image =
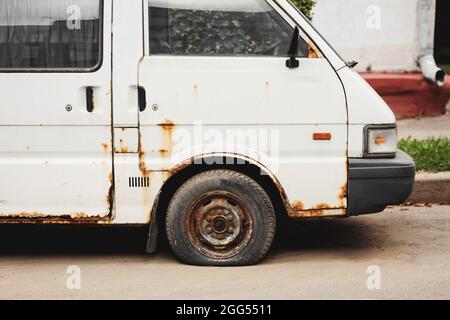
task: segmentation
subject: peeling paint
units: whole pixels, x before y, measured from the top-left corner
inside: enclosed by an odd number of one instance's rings
[[[347,201],[348,187],[347,183],[346,182],[340,189],[340,190],[339,194],[337,198],[340,202],[340,207],[345,209]]]
[[[346,211],[345,206],[341,206],[340,208],[336,208],[325,203],[321,203],[314,205],[312,209],[304,210],[304,206],[302,202],[298,201],[294,201],[291,205],[287,215],[291,218],[299,219],[303,218],[307,219],[308,218],[335,217],[342,217],[347,215]]]
[[[333,209],[334,207],[327,204],[321,203],[319,204],[318,204],[314,206],[314,210],[326,210]]]
[[[164,140],[162,143],[162,147],[159,151],[161,157],[163,158],[167,158],[171,154],[173,146],[172,147],[173,141],[173,134],[176,126],[175,125],[172,121],[166,119],[164,122],[158,125],[163,131],[163,136]]]
[[[168,130],[176,126],[175,125],[171,120],[166,119],[165,121],[159,124],[158,125],[158,126]]]
[[[144,178],[148,178],[150,182],[151,187],[152,175],[151,169],[147,167],[145,156],[146,158],[146,153],[143,146],[142,135],[139,130],[138,138],[139,158],[139,169],[141,173]],[[151,188],[147,186],[146,188],[142,188],[143,192],[143,206],[148,214],[147,220],[149,221],[151,220],[152,208],[153,206]]]
[[[169,150],[165,149],[161,149],[160,148],[159,153],[162,158],[167,158],[170,152]]]
[[[0,224],[106,224],[111,222],[110,217],[90,216],[86,213],[82,212],[75,212],[68,215],[53,215],[37,212],[21,212],[21,213],[5,215],[6,216],[0,216]]]
[[[148,177],[150,171],[146,164],[145,156],[145,152],[142,143],[142,136],[140,131],[139,134],[139,139],[138,143],[139,151],[139,169],[142,174],[144,177]]]
[[[315,59],[319,57],[314,48],[310,45],[308,47],[308,58],[313,59]]]
[[[345,217],[346,215],[346,210],[342,209],[322,209],[324,210],[319,209],[315,209],[313,210],[305,210],[301,211],[297,210],[289,210],[288,214],[290,218],[299,219],[317,218],[336,217]]]
[[[144,177],[148,177],[150,171],[147,166],[145,160],[146,159],[142,160],[141,160],[139,164],[139,169],[143,175]],[[144,155],[144,153],[142,153],[140,154]]]
[[[294,201],[291,205],[291,209],[295,211],[300,211],[304,209],[304,204],[300,201]]]
[[[110,214],[112,214],[113,202],[113,194],[114,190],[113,183],[109,189],[108,194],[106,196],[106,200],[107,208],[109,208],[110,212]]]
[[[102,143],[102,147],[105,152],[107,152],[109,149],[109,145],[106,143]]]
[[[146,177],[147,177],[149,173],[150,170],[149,169],[147,166],[145,158],[145,152],[141,151],[139,154],[139,169],[145,178]]]

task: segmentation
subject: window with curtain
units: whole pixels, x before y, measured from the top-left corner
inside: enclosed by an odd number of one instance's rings
[[[0,0],[0,69],[11,69],[15,70],[26,69],[90,69],[95,67],[100,63],[101,27],[102,19],[101,14],[102,0]]]
[[[287,56],[294,31],[293,27],[287,22],[264,0],[149,0],[150,31],[150,54],[192,55],[229,55],[240,56],[244,55],[261,56]],[[304,57],[308,56],[308,47],[304,39],[299,40],[299,55]]]

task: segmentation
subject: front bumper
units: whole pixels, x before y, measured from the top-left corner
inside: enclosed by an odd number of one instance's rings
[[[415,178],[415,164],[411,157],[402,151],[398,151],[397,156],[391,159],[367,159],[353,158],[349,159],[349,177],[348,200],[348,213],[351,216],[381,212],[389,205],[398,205],[402,204],[408,199],[412,192]]]

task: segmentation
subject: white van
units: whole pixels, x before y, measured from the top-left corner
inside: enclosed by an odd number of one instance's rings
[[[277,221],[287,217],[295,219],[341,218],[383,211],[387,206],[403,203],[411,193],[415,174],[415,165],[409,156],[397,150],[396,119],[390,109],[368,84],[343,61],[290,1],[278,0],[0,0],[0,224],[64,224],[149,225],[148,252],[155,251],[158,225],[164,225],[171,248],[182,262],[198,265],[248,265],[257,263],[266,255],[274,239]]]

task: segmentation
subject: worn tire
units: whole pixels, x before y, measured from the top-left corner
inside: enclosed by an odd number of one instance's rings
[[[270,249],[274,239],[276,227],[276,220],[274,208],[269,197],[263,188],[251,178],[239,172],[228,170],[212,170],[198,174],[187,181],[177,190],[168,207],[166,222],[166,230],[169,243],[174,253],[181,262],[188,264],[206,266],[240,266],[256,264],[264,258]],[[204,204],[198,199],[206,199]],[[220,233],[226,228],[225,234]],[[221,245],[216,245],[218,240]]]

